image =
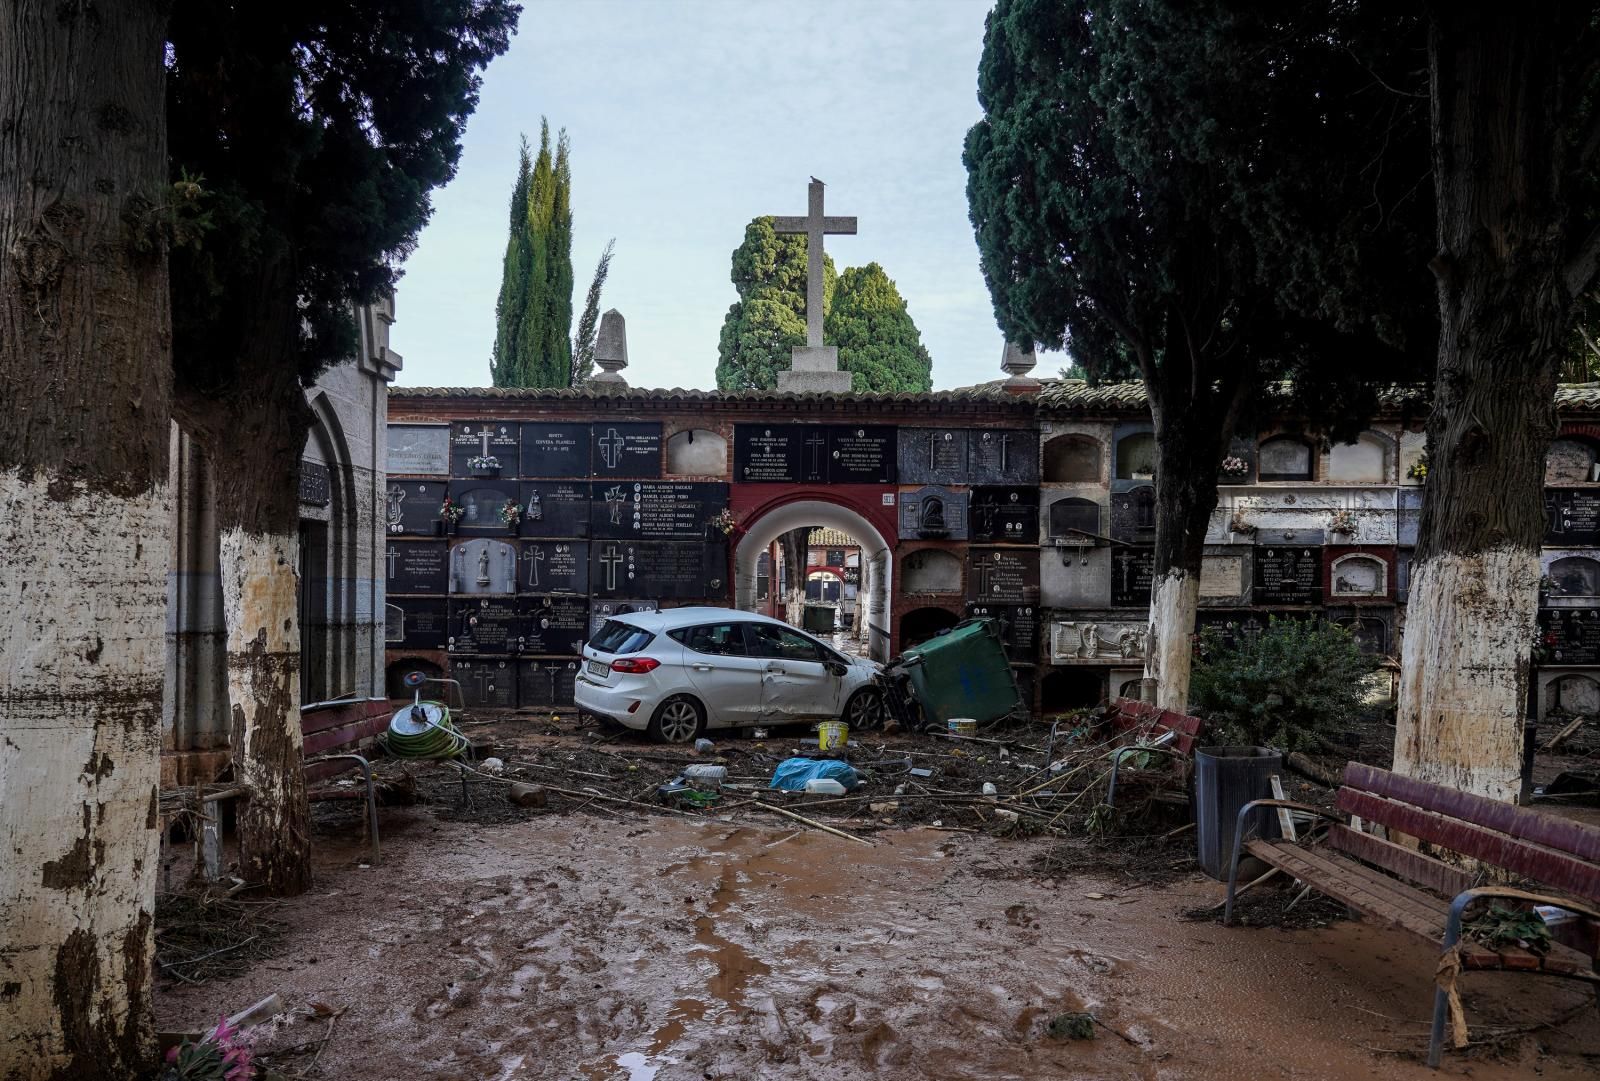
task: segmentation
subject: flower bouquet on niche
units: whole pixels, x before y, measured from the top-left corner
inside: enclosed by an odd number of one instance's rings
[[[499,515],[500,519],[509,529],[513,533],[517,532],[522,516],[522,509],[519,502],[508,498],[500,508]]]
[[[457,525],[463,514],[463,508],[446,495],[440,507],[438,520],[445,534],[454,534],[457,529]]]
[[[711,529],[725,536],[731,536],[738,527],[736,519],[730,509],[724,507],[714,516],[710,520],[708,524]]]

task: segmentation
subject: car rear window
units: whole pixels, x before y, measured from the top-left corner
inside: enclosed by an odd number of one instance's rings
[[[654,638],[655,634],[615,619],[605,621],[600,630],[589,640],[589,645],[597,651],[613,654],[628,654],[637,652],[647,647]]]
[[[726,656],[745,656],[747,652],[743,631],[743,623],[722,623],[677,629],[667,632],[669,636],[689,649],[702,654]]]

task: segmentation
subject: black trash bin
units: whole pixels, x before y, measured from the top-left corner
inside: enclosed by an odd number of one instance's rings
[[[1272,797],[1270,777],[1282,774],[1282,754],[1270,748],[1249,746],[1221,746],[1195,749],[1195,811],[1198,859],[1205,872],[1215,879],[1226,881],[1228,877],[1238,815],[1242,807],[1252,800]],[[1259,808],[1251,813],[1244,838],[1280,836],[1277,816],[1273,808]]]

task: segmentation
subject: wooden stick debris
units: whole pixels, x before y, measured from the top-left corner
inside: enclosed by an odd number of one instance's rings
[[[1266,880],[1279,872],[1279,868],[1273,867],[1257,878],[1246,884],[1237,888],[1234,894],[1235,899],[1254,886]],[[1225,907],[1228,899],[1225,899],[1210,907],[1212,911]]]
[[[1580,729],[1585,722],[1587,718],[1580,716],[1572,721],[1548,741],[1544,745],[1542,750],[1548,752],[1556,749]]]
[[[875,842],[859,836],[850,834],[797,814],[786,809],[754,800],[750,806],[782,815],[811,827],[839,837],[869,846],[874,846]]]

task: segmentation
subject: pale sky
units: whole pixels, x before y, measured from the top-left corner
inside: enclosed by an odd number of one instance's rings
[[[536,142],[541,114],[570,135],[574,206],[574,323],[604,242],[617,239],[601,309],[616,307],[627,319],[630,366],[623,374],[633,387],[713,387],[719,330],[733,300],[729,259],[751,217],[764,214],[804,215],[810,175],[827,182],[827,213],[858,216],[859,235],[828,238],[827,249],[840,269],[877,260],[897,283],[934,359],[933,386],[945,389],[998,378],[1002,341],[982,279],[968,215],[961,153],[965,132],[981,116],[974,90],[988,0],[527,0],[510,51],[488,67],[477,112],[469,120],[458,176],[434,196],[435,210],[399,285],[391,344],[405,359],[399,384],[486,386],[519,133]]]

